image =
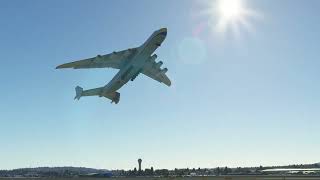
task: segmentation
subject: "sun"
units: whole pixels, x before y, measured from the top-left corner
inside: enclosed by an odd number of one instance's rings
[[[218,3],[218,9],[220,16],[226,20],[233,20],[239,18],[239,16],[241,16],[243,10],[243,6],[242,1],[238,0],[220,0]]]
[[[231,29],[234,33],[239,34],[239,29],[242,25],[243,26],[249,30],[250,30],[251,26],[247,19],[251,16],[252,16],[252,11],[247,8],[244,0],[217,0],[216,4],[215,5],[216,8],[212,9],[218,18],[216,28],[219,32],[225,32],[230,29],[230,31]]]
[[[226,34],[226,32],[232,32],[238,38],[242,29],[252,32],[253,31],[253,27],[250,21],[256,18],[260,18],[260,14],[253,10],[249,8],[247,0],[205,0],[206,4],[206,8],[200,11],[200,15],[206,15],[208,22],[209,27],[214,31],[212,32],[217,32]]]

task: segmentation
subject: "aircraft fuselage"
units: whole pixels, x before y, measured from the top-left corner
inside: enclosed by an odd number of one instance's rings
[[[118,90],[119,89],[130,80],[135,78],[141,71],[146,63],[154,52],[161,44],[165,39],[167,34],[167,30],[166,28],[162,28],[151,35],[146,42],[139,47],[137,49],[133,58],[121,69],[119,71],[107,85],[103,87],[103,93],[101,94],[106,94],[114,92]]]

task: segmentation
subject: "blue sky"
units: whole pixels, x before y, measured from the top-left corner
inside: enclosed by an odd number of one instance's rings
[[[137,158],[143,158],[143,168],[152,166],[157,168],[277,165],[297,163],[311,163],[319,161],[320,113],[319,55],[320,27],[318,22],[320,2],[316,0],[304,1],[293,0],[273,1],[267,0],[253,1],[247,0],[247,6],[261,15],[257,18],[248,18],[253,28],[247,29],[241,26],[239,35],[235,36],[230,29],[223,33],[214,31],[207,22],[216,23],[216,18],[200,13],[209,8],[207,0],[197,1],[151,1],[147,0],[131,1],[127,0],[113,1],[96,0],[92,1],[43,1],[39,0],[27,1],[9,0],[0,2],[0,80],[1,84],[0,93],[0,170],[22,167],[53,166],[81,166],[111,169],[131,169],[137,166]],[[163,27],[168,27],[168,38],[156,52],[159,58],[169,70],[168,75],[172,80],[173,85],[169,88],[142,75],[120,89],[121,99],[118,105],[111,104],[108,99],[93,97],[84,98],[79,101],[74,101],[74,87],[79,85],[86,89],[103,86],[118,72],[112,69],[70,70],[55,70],[56,66],[63,63],[137,46],[144,42],[153,31]]]

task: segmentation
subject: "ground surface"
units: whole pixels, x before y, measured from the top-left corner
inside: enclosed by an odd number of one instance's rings
[[[117,179],[124,180],[139,180],[137,179],[146,180],[320,180],[320,176],[311,176],[313,177],[307,176],[224,176],[214,177],[210,176],[212,177],[175,177],[177,178],[171,177],[166,178],[146,177],[126,178],[87,178],[83,177],[79,178],[0,178],[0,180],[10,180],[14,179],[27,180],[37,180],[41,179],[46,180],[113,180]]]

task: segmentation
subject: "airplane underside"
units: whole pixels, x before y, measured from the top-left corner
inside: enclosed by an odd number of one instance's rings
[[[167,28],[161,28],[153,33],[141,46],[108,54],[102,55],[98,55],[94,57],[86,59],[71,62],[60,65],[56,67],[57,69],[68,68],[78,69],[101,68],[110,68],[119,69],[119,71],[112,79],[108,84],[102,87],[86,90],[78,86],[75,88],[76,92],[75,99],[79,99],[83,96],[94,96],[105,97],[109,99],[117,104],[120,100],[120,93],[116,92],[125,84],[130,81],[134,81],[137,76],[141,73],[155,80],[168,86],[172,83],[165,73],[169,70],[166,68],[161,68],[163,61],[156,62],[157,55],[152,53],[159,47],[166,37],[167,33]]]

